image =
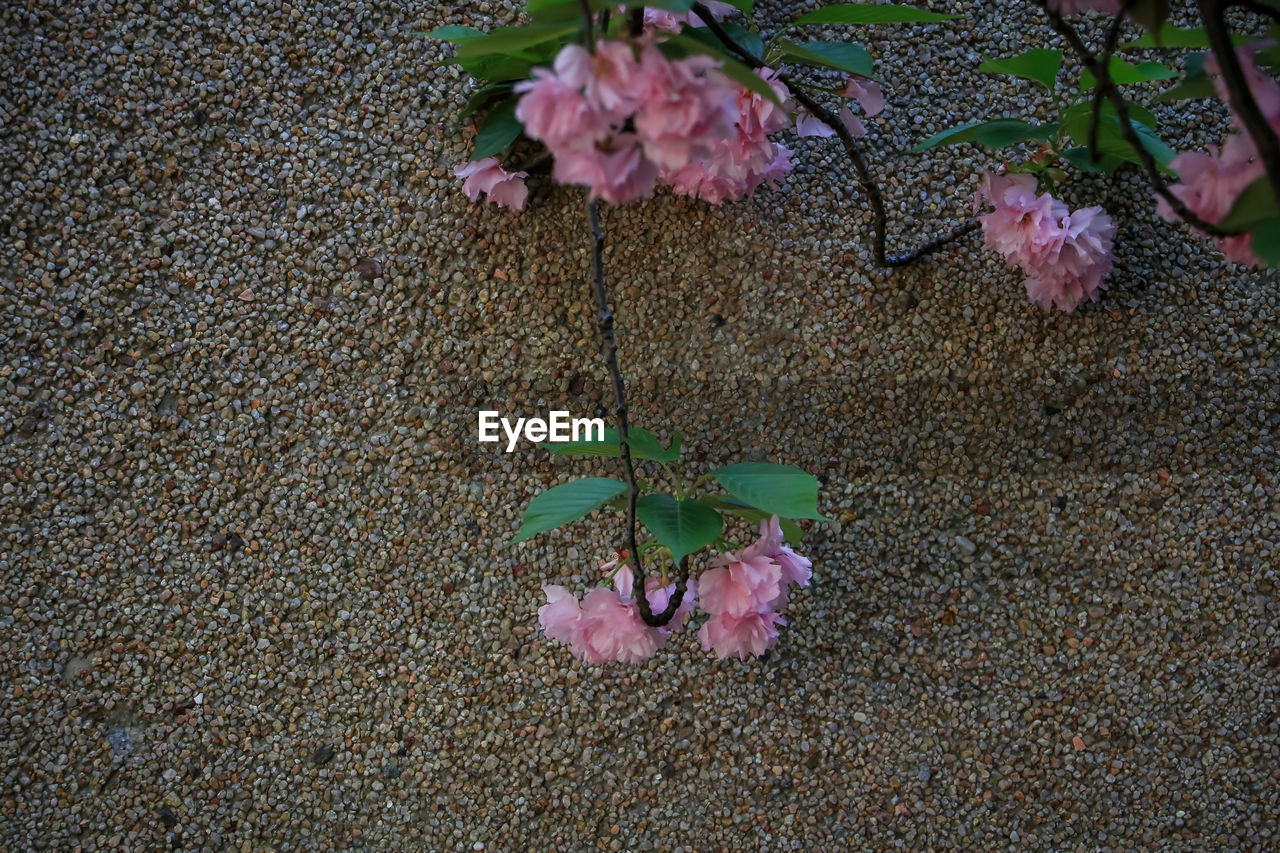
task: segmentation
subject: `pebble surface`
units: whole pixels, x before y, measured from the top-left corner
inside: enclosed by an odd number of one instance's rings
[[[806,139],[786,189],[719,209],[668,197],[605,213],[609,268],[634,419],[664,436],[678,428],[694,470],[753,458],[796,463],[822,478],[827,525],[811,525],[802,551],[815,559],[815,584],[794,596],[780,645],[765,661],[715,662],[685,631],[646,668],[583,666],[535,630],[543,582],[585,588],[623,534],[605,517],[503,551],[528,498],[574,475],[617,473],[607,461],[571,463],[525,445],[511,456],[475,440],[477,410],[593,415],[609,402],[588,288],[589,243],[579,194],[536,179],[524,215],[468,204],[451,173],[469,145],[451,126],[472,84],[415,32],[451,22],[488,28],[518,20],[506,3],[33,2],[0,9],[5,84],[0,91],[0,304],[0,837],[6,850],[490,850],[1277,849],[1280,845],[1280,466],[1280,289],[1275,276],[1232,268],[1183,228],[1160,222],[1138,176],[1073,181],[1072,204],[1102,203],[1122,224],[1110,293],[1074,316],[1042,313],[977,237],[892,275],[869,263],[866,204],[832,143]],[[961,1],[955,24],[867,31],[891,104],[868,124],[900,246],[964,215],[990,153],[964,147],[921,157],[894,153],[947,125],[988,115],[1048,114],[1030,89],[972,71],[981,60],[1051,43],[1032,13]],[[1186,148],[1222,133],[1221,110],[1159,108],[1169,141]],[[767,32],[814,4],[758,3]]]

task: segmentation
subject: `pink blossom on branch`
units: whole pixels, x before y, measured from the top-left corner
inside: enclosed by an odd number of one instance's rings
[[[1024,284],[1030,298],[1045,309],[1055,307],[1071,313],[1082,301],[1096,301],[1112,268],[1111,250],[1116,228],[1109,216],[1098,206],[1071,212],[1066,205],[1049,194],[1036,194],[1036,178],[1028,174],[988,174],[976,197],[978,202],[989,201],[994,209],[980,218],[987,246],[1005,256],[1007,263],[1020,267],[1027,277]]]
[[[671,631],[680,628],[695,606],[698,585],[690,580],[683,600],[667,627],[656,628],[645,624],[632,597],[634,577],[629,568],[624,567],[615,574],[615,588],[597,587],[588,592],[580,604],[575,596],[564,587],[552,585],[542,587],[549,602],[538,610],[539,623],[548,637],[569,644],[573,655],[590,664],[599,665],[609,662],[642,663],[664,646]],[[660,579],[650,578],[646,584],[649,603],[654,612],[664,612],[675,590],[675,584],[663,585]],[[616,565],[615,561],[600,567],[607,570]]]
[[[885,105],[885,98],[879,84],[872,80],[856,76],[850,76],[841,94],[845,98],[857,100],[868,117],[874,117],[882,111]]]
[[[1170,191],[1194,213],[1206,221],[1217,224],[1230,211],[1241,192],[1250,184],[1265,174],[1265,168],[1250,137],[1242,134],[1230,134],[1220,150],[1211,145],[1208,152],[1185,152],[1178,154],[1169,165],[1179,174],[1180,182],[1169,187]],[[1215,246],[1232,262],[1261,267],[1266,264],[1252,252],[1252,234],[1214,239]],[[1176,222],[1181,220],[1162,197],[1157,204],[1157,213],[1167,221]]]
[[[811,575],[811,563],[784,544],[779,519],[774,516],[761,524],[761,536],[756,542],[736,553],[728,552],[717,557],[699,579],[702,607],[711,617],[698,634],[704,650],[714,649],[720,658],[731,656],[745,658],[747,654],[761,655],[777,641],[777,626],[786,623],[776,611],[788,603],[787,588],[791,585],[807,586]]]
[[[478,201],[485,194],[492,203],[518,211],[523,209],[528,193],[524,180],[527,176],[526,171],[510,172],[503,169],[496,157],[490,157],[466,163],[455,169],[455,176],[464,178],[463,191],[472,202]]]

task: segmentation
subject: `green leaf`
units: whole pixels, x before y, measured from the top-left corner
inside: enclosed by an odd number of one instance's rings
[[[811,42],[799,44],[780,38],[776,43],[784,58],[798,63],[814,67],[830,68],[866,77],[873,76],[873,58],[862,46],[853,43],[831,42]]]
[[[763,511],[732,497],[717,495],[707,495],[698,499],[702,502],[715,509],[725,512],[729,512],[742,518],[750,523],[758,523],[772,518],[774,514]],[[798,545],[803,542],[803,530],[793,520],[779,516],[779,524],[786,540],[789,544]]]
[[[1057,125],[1036,125],[1025,121],[1010,119],[1003,119],[986,122],[975,128],[975,141],[985,146],[998,149],[1022,142],[1043,142],[1053,137],[1058,129]]]
[[[762,59],[764,48],[763,40],[759,34],[732,22],[724,22],[720,25],[730,37],[739,45],[743,47],[753,56],[757,59]]]
[[[479,38],[466,38],[459,41],[455,58],[461,65],[463,61],[496,54],[509,55],[527,54],[540,46],[550,46],[552,50],[543,50],[537,53],[537,58],[553,56],[558,51],[560,43],[567,37],[578,33],[578,22],[565,23],[535,23],[524,26],[500,27]]]
[[[503,82],[490,84],[482,87],[473,92],[457,118],[461,119],[487,106],[493,101],[511,92],[513,85],[509,80]]]
[[[753,10],[753,0],[722,0],[742,12],[749,20],[751,18]]]
[[[640,498],[636,505],[637,516],[659,542],[670,550],[675,562],[715,541],[723,529],[723,520],[717,511],[696,500],[679,500],[664,494],[652,494]]]
[[[679,434],[674,435],[670,448],[664,448],[654,434],[644,429],[632,427],[628,429],[628,442],[630,453],[633,458],[665,462],[678,461],[681,451],[681,438]],[[615,458],[620,456],[619,431],[615,428],[606,428],[601,441],[545,442],[541,445],[556,455],[571,456],[597,456]]]
[[[1156,62],[1144,62],[1134,65],[1114,55],[1109,62],[1109,70],[1114,83],[1120,85],[1168,79],[1178,76],[1176,72]],[[1080,86],[1081,92],[1089,92],[1093,90],[1097,81],[1093,74],[1087,69],[1082,72]]]
[[[1280,217],[1269,220],[1261,224],[1254,230],[1254,234],[1251,244],[1253,251],[1271,267],[1280,266]]]
[[[701,37],[693,34],[704,28],[695,28],[685,27],[681,33],[668,35],[664,42],[660,43],[660,48],[666,54],[676,53],[709,55],[721,62],[720,71],[748,89],[764,97],[775,104],[782,105],[778,95],[768,83],[756,74],[751,68],[729,53],[717,43],[713,44],[709,41],[703,41]]]
[[[956,19],[962,16],[941,14],[905,6],[898,6],[887,4],[846,4],[825,7],[806,14],[795,20],[788,26],[801,26],[815,24],[851,24],[856,25],[924,22],[936,22]]]
[[[1050,139],[1057,131],[1057,125],[1035,125],[1018,119],[995,119],[997,120],[969,122],[937,133],[910,149],[914,154],[942,145],[951,145],[970,142],[976,142],[991,147],[1002,147],[1023,141],[1044,141]]]
[[[465,40],[484,36],[485,32],[472,27],[456,25],[446,25],[421,34],[425,37],[452,42],[460,42]]]
[[[1078,146],[1067,149],[1061,153],[1064,159],[1080,170],[1093,173],[1112,173],[1126,162],[1118,157],[1103,154],[1096,165],[1091,161],[1088,146]]]
[[[507,545],[513,545],[526,540],[533,536],[578,519],[627,490],[626,484],[610,478],[585,478],[572,481],[552,488],[538,495],[530,502],[523,515],[520,531]]]
[[[1211,98],[1216,96],[1216,90],[1212,80],[1205,72],[1190,74],[1172,88],[1158,95],[1156,100],[1162,102],[1168,102],[1187,99]]]
[[[1280,208],[1277,204],[1274,193],[1268,178],[1264,175],[1246,186],[1236,199],[1230,211],[1217,224],[1224,229],[1246,231],[1251,231],[1258,225],[1280,216]]]
[[[1148,32],[1158,32],[1162,30],[1169,16],[1170,10],[1169,0],[1138,0],[1130,8],[1130,17]]]
[[[519,137],[523,130],[523,124],[514,116],[515,100],[508,100],[491,110],[478,129],[471,158],[477,160],[496,155],[502,152]]]
[[[711,475],[731,494],[752,506],[769,513],[789,518],[810,518],[826,520],[817,510],[818,480],[805,472],[792,466],[763,463],[739,463],[712,470]]]
[[[1008,75],[1032,80],[1039,83],[1052,92],[1055,86],[1056,77],[1062,62],[1062,52],[1058,50],[1036,49],[1011,58],[985,61],[977,68],[981,72]]]
[[[1137,39],[1120,46],[1120,50],[1164,48],[1178,48],[1205,49],[1210,47],[1206,31],[1202,28],[1186,29],[1166,24],[1155,31],[1149,30]]]
[[[1142,163],[1139,155],[1124,137],[1121,124],[1113,105],[1109,102],[1104,102],[1099,112],[1098,147],[1104,158],[1108,155],[1130,163]],[[1137,137],[1160,165],[1166,165],[1177,154],[1160,139],[1153,129],[1155,118],[1148,110],[1130,102],[1128,106],[1132,112],[1131,123]],[[1080,103],[1063,112],[1062,129],[1078,146],[1087,146],[1089,142],[1089,126],[1092,119],[1092,107],[1090,103]]]

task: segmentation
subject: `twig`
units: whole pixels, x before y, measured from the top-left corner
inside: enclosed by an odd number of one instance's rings
[[[587,201],[586,210],[593,237],[593,283],[599,310],[598,324],[604,346],[606,362],[613,382],[615,398],[615,412],[618,423],[620,454],[627,484],[627,543],[634,570],[633,594],[644,622],[651,627],[662,627],[669,623],[680,606],[687,589],[688,571],[688,558],[682,559],[674,593],[661,613],[653,614],[647,595],[647,578],[636,536],[636,506],[639,490],[629,446],[628,412],[625,397],[625,384],[618,364],[614,317],[609,305],[604,273],[604,257],[605,241],[599,218],[598,208],[594,201]]]
[[[633,38],[637,38],[641,36],[643,32],[644,22],[644,7],[638,6],[628,12],[627,19],[627,23],[628,35]]]
[[[1223,16],[1225,8],[1238,3],[1219,0],[1199,0],[1199,7],[1210,45],[1217,57],[1223,81],[1228,91],[1230,103],[1253,142],[1264,165],[1275,199],[1280,203],[1280,138],[1262,114],[1249,86]]]
[[[1100,67],[1096,56],[1090,51],[1074,28],[1059,15],[1048,8],[1046,0],[1034,0],[1048,17],[1051,25],[1080,57],[1116,110],[1123,138],[1134,148],[1155,192],[1163,198],[1180,218],[1205,233],[1217,237],[1233,236],[1239,232],[1221,228],[1203,219],[1193,212],[1171,191],[1161,175],[1156,161],[1133,129],[1127,103],[1105,69]]]
[[[591,9],[589,0],[580,0],[580,4],[585,22],[584,31],[584,38],[588,50],[594,51],[595,41],[593,26],[594,15]]]
[[[859,182],[871,205],[874,231],[872,248],[875,261],[881,266],[893,268],[907,265],[978,228],[979,222],[969,221],[905,254],[893,256],[886,256],[886,239],[887,217],[882,192],[872,177],[867,161],[853,136],[836,115],[806,94],[785,75],[779,72],[776,78],[786,86],[794,98],[838,135],[855,169]],[[724,45],[752,68],[768,68],[765,64],[740,45],[724,29],[703,3],[694,3],[692,10]]]
[[[1105,97],[1104,86],[1114,85],[1110,73],[1110,62],[1116,47],[1123,22],[1136,0],[1125,0],[1113,19],[1106,38],[1101,61],[1099,65],[1105,73],[1105,78],[1099,77],[1096,82],[1092,103],[1091,122],[1089,128],[1088,146],[1090,162],[1096,165],[1101,161],[1101,153],[1098,147],[1098,137],[1101,121],[1101,107]]]

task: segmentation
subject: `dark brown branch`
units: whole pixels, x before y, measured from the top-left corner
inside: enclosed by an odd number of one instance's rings
[[[1280,203],[1280,138],[1262,114],[1249,86],[1223,15],[1225,8],[1235,3],[1225,3],[1220,0],[1199,0],[1199,7],[1210,45],[1218,60],[1220,71],[1230,99],[1230,106],[1253,141],[1265,168],[1275,199]]]
[[[1136,0],[1125,0],[1113,20],[1107,34],[1099,67],[1105,72],[1105,79],[1100,77],[1096,83],[1092,102],[1091,121],[1089,128],[1088,146],[1090,162],[1096,165],[1101,161],[1101,153],[1098,146],[1098,138],[1101,121],[1101,108],[1106,96],[1104,86],[1114,85],[1110,73],[1110,61],[1116,48],[1120,32],[1125,19]]]
[[[1046,0],[1035,0],[1048,17],[1051,25],[1078,55],[1098,82],[1098,86],[1115,108],[1123,138],[1134,148],[1155,192],[1163,198],[1180,218],[1207,234],[1218,237],[1232,236],[1238,232],[1223,229],[1203,219],[1193,212],[1169,189],[1153,156],[1142,142],[1133,128],[1127,103],[1110,77],[1108,70],[1101,67],[1096,56],[1090,51],[1074,28],[1059,15],[1047,8]]]
[[[615,412],[618,424],[620,452],[627,484],[627,544],[634,573],[633,594],[644,622],[651,627],[662,627],[669,623],[682,602],[687,589],[688,571],[688,557],[682,558],[674,592],[663,612],[653,614],[647,595],[647,578],[636,536],[636,506],[639,490],[629,446],[628,412],[625,397],[625,384],[618,363],[614,318],[609,305],[604,273],[604,257],[605,241],[596,203],[588,200],[586,210],[592,233],[593,245],[593,284],[599,311],[598,324],[604,347],[606,361],[613,383],[615,399]]]
[[[594,51],[595,47],[594,24],[594,14],[591,8],[589,0],[580,0],[580,4],[584,19],[584,40],[588,50]]]
[[[836,115],[806,94],[785,75],[779,72],[776,78],[786,86],[794,98],[838,135],[855,170],[860,184],[870,203],[873,215],[873,257],[880,266],[893,268],[907,265],[978,228],[980,224],[975,221],[967,222],[905,254],[893,256],[886,256],[887,215],[881,190],[871,175],[867,160],[853,136]],[[736,42],[724,29],[703,3],[694,3],[692,10],[721,43],[752,68],[767,68],[764,63]]]
[[[629,11],[627,15],[627,25],[628,35],[633,38],[637,38],[642,35],[644,23],[644,10],[642,6],[637,6]]]

